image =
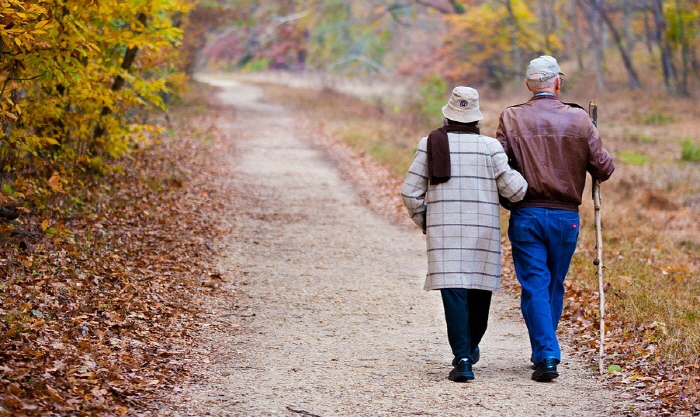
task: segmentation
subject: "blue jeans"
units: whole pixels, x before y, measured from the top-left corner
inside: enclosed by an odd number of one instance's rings
[[[510,214],[508,235],[512,245],[512,253],[516,274],[521,286],[521,309],[528,331],[535,365],[545,358],[561,359],[560,347],[556,336],[556,332],[563,308],[564,282],[573,255],[576,248],[580,225],[579,212],[541,208],[527,207],[514,210]]]

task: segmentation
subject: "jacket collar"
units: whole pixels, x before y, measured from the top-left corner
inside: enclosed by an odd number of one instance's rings
[[[530,99],[540,99],[544,98],[557,99],[556,95],[554,93],[548,92],[541,92],[536,94]]]

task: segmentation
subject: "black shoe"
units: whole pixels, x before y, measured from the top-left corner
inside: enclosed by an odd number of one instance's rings
[[[554,358],[545,358],[537,364],[536,368],[532,375],[531,379],[540,382],[544,382],[549,381],[558,377],[559,373],[557,371],[557,360]]]
[[[531,365],[531,369],[534,370],[536,369],[536,366],[534,362],[534,357],[532,354],[530,358]]]
[[[478,346],[477,346],[472,353],[472,364],[476,364],[479,361],[480,357],[480,350]]]
[[[474,374],[472,370],[472,363],[466,358],[460,360],[454,368],[449,374],[448,379],[455,382],[466,382],[474,379]]]

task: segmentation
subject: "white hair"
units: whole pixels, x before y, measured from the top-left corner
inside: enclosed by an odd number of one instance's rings
[[[559,79],[559,75],[556,75],[548,79],[542,81],[532,80],[525,80],[529,88],[534,91],[537,91],[545,89],[553,89],[557,80]],[[532,74],[535,75],[537,74]]]

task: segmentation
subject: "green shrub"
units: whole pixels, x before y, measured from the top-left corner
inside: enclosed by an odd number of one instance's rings
[[[260,59],[254,60],[248,62],[244,65],[243,70],[253,72],[265,70],[269,68],[270,62],[270,58],[264,58]]]
[[[423,83],[420,88],[421,96],[423,100],[421,110],[422,114],[430,121],[433,123],[442,119],[442,114],[441,110],[446,101],[445,96],[447,87],[447,83],[435,75]]]
[[[655,112],[655,113],[646,114],[641,118],[642,123],[649,125],[667,125],[674,121],[673,116]]]
[[[696,145],[696,144],[689,140],[685,140],[682,144],[681,154],[682,160],[692,162],[700,162],[700,146]]]
[[[656,143],[657,141],[654,137],[647,135],[641,135],[637,138],[637,142],[646,144],[647,143],[651,144],[652,143]]]
[[[648,165],[649,161],[649,157],[645,155],[638,153],[634,151],[624,151],[618,154],[618,158],[624,163],[631,165],[641,166]]]

